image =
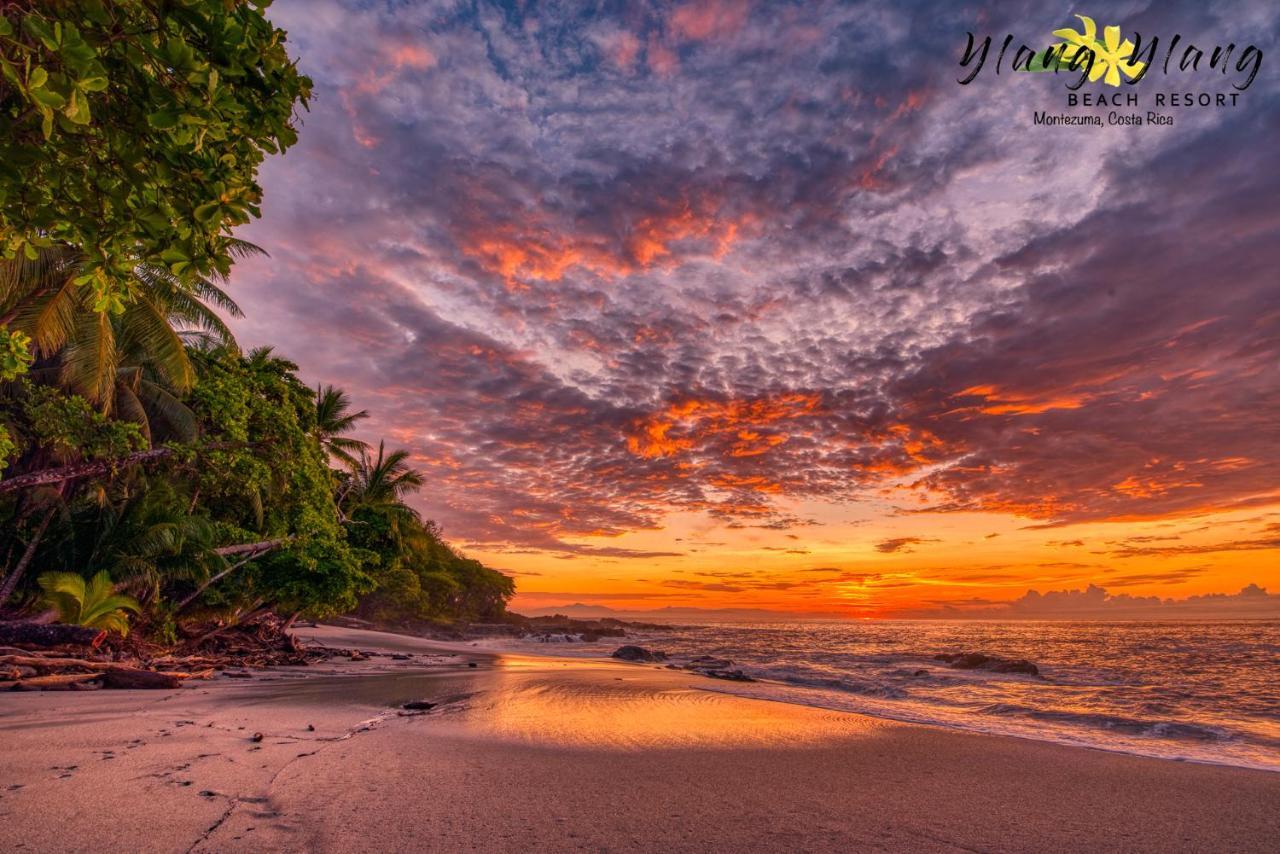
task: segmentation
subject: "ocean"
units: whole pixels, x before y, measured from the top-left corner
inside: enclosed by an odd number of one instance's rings
[[[1156,757],[1224,764],[1280,771],[1280,622],[1024,622],[863,621],[857,622],[687,626],[628,632],[628,638],[586,642],[503,641],[503,648],[554,655],[605,656],[625,642],[665,652],[673,665],[704,655],[728,659],[758,682],[738,683],[707,678],[707,689],[972,731],[1030,738]],[[1027,659],[1039,667],[1040,676],[953,669],[934,656],[954,652],[977,652],[1009,659]]]

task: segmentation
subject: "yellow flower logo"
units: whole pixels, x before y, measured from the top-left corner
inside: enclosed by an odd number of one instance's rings
[[[1102,42],[1097,40],[1097,25],[1091,17],[1076,14],[1085,27],[1081,34],[1069,28],[1055,30],[1053,34],[1065,40],[1063,44],[1054,47],[1062,47],[1060,64],[1064,65],[1071,62],[1084,50],[1093,52],[1093,62],[1089,72],[1090,81],[1095,82],[1101,77],[1108,86],[1121,86],[1121,72],[1132,80],[1141,73],[1145,63],[1128,61],[1134,50],[1134,43],[1128,39],[1120,42],[1120,26],[1105,26]],[[1081,66],[1087,65],[1087,57],[1080,57]]]

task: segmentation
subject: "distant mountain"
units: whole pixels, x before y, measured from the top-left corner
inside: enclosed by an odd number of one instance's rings
[[[735,622],[785,622],[827,620],[846,620],[844,616],[834,612],[795,612],[745,608],[708,609],[704,608],[667,606],[662,608],[646,610],[620,610],[601,605],[592,605],[577,602],[568,604],[536,608],[514,608],[526,616],[542,616],[558,614],[579,619],[598,619],[604,617],[654,622],[680,623]]]

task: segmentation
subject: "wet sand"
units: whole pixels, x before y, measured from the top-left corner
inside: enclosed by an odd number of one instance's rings
[[[6,849],[22,851],[957,851],[1271,851],[1280,832],[1280,774],[1141,758],[1016,739],[961,733],[719,693],[703,678],[649,666],[486,654],[476,649],[376,633],[324,628],[299,632],[332,645],[415,653],[413,661],[373,660],[275,672],[250,680],[223,679],[173,692],[0,693],[0,818]],[[418,698],[441,703],[424,715],[400,716],[399,704]]]

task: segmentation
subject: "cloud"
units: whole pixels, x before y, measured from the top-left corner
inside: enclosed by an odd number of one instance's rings
[[[1160,546],[1142,545],[1142,543],[1164,538],[1132,538],[1110,553],[1116,556],[1125,558],[1159,556],[1163,557],[1193,554],[1206,554],[1219,552],[1273,550],[1280,549],[1280,523],[1269,524],[1256,538],[1203,544],[1185,544]]]
[[[1257,584],[1250,584],[1234,594],[1207,594],[1178,599],[1112,593],[1103,587],[1092,584],[1083,589],[1050,591],[1045,593],[1031,590],[1012,602],[993,604],[975,601],[974,607],[951,603],[930,611],[917,612],[919,616],[945,616],[951,618],[997,619],[1169,619],[1256,618],[1280,618],[1280,594],[1271,594]]]
[[[814,523],[799,505],[890,498],[906,512],[1014,514],[1040,526],[1172,516],[1277,503],[1280,319],[1274,306],[1280,172],[1259,141],[1280,131],[1276,80],[1260,76],[1239,109],[1190,112],[1172,129],[1062,131],[1052,147],[1028,143],[1022,117],[1045,100],[1044,89],[990,78],[959,88],[945,74],[972,13],[950,3],[912,11],[895,4],[634,3],[614,16],[577,3],[490,5],[279,0],[269,12],[286,29],[317,89],[298,147],[264,166],[265,216],[242,234],[272,254],[237,266],[232,291],[250,312],[235,328],[246,344],[273,342],[315,378],[345,386],[374,415],[366,432],[408,448],[432,485],[415,500],[453,538],[472,547],[608,559],[674,559],[678,552],[596,543],[662,527],[671,512],[692,513],[733,529],[786,530]],[[1187,30],[1187,17],[1241,43],[1280,24],[1276,8],[1247,3],[1249,26],[1189,9],[1143,11],[1143,30]],[[1029,3],[994,11],[988,25],[1022,32],[1045,17]]]
[[[877,551],[883,553],[890,553],[909,552],[914,551],[912,546],[928,542],[936,542],[937,540],[931,538],[913,537],[901,537],[884,540],[874,545]]]

